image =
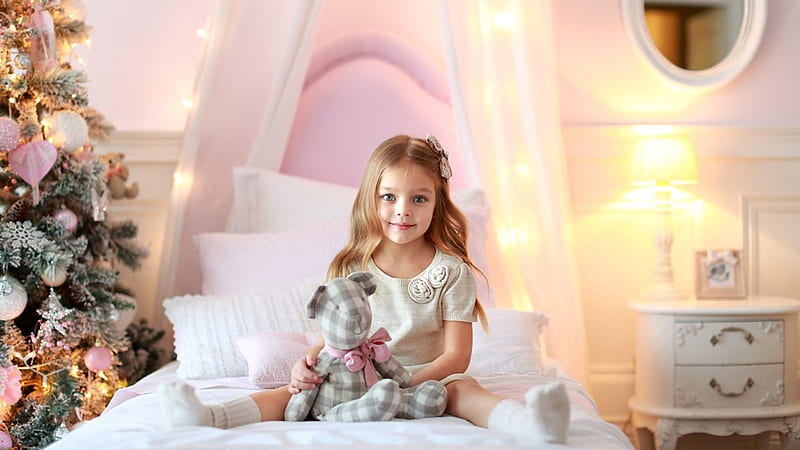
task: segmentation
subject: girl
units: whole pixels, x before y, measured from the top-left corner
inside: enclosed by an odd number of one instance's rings
[[[473,270],[477,270],[467,255],[467,220],[450,199],[448,181],[451,175],[447,153],[432,135],[425,140],[399,135],[382,142],[370,157],[352,210],[350,238],[344,249],[335,257],[328,270],[328,279],[345,276],[355,270],[366,270],[375,275],[378,288],[370,298],[373,314],[373,328],[385,327],[393,338],[389,343],[393,354],[413,373],[413,384],[428,380],[441,380],[448,392],[447,414],[463,418],[479,426],[504,431],[535,442],[565,443],[569,417],[569,404],[564,383],[536,386],[527,393],[525,405],[490,392],[464,373],[471,362],[472,324],[478,317],[485,327],[485,315],[476,297]],[[205,425],[232,427],[260,420],[281,420],[290,395],[304,389],[312,389],[322,380],[310,369],[323,345],[319,343],[293,367],[291,384],[287,387],[258,393],[218,405],[203,406],[188,385],[177,382],[160,387],[163,409],[168,421],[174,425]]]

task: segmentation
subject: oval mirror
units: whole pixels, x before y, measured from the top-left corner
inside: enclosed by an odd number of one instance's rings
[[[663,75],[673,81],[685,86],[706,87],[717,86],[732,79],[747,66],[759,45],[766,22],[767,0],[621,0],[623,17],[626,28],[645,58]]]

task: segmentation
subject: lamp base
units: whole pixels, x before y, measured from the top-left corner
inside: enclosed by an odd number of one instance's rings
[[[689,296],[686,292],[680,289],[673,284],[669,283],[661,283],[652,285],[642,297],[644,299],[656,301],[675,301],[688,300]]]

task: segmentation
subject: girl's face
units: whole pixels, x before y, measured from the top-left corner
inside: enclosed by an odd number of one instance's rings
[[[411,163],[405,162],[393,165],[385,171],[379,183],[377,195],[378,213],[382,223],[384,240],[400,245],[412,243],[423,238],[431,223],[435,204],[435,182],[428,173]]]

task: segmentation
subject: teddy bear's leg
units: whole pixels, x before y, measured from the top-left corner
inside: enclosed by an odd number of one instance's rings
[[[396,417],[412,419],[439,416],[444,412],[447,402],[447,392],[444,386],[439,381],[428,380],[411,388],[401,389],[401,393],[403,397],[401,408]]]
[[[368,392],[358,399],[342,403],[329,410],[320,420],[329,421],[360,422],[367,421],[387,421],[395,417],[401,405],[402,398],[399,386],[394,380],[384,379],[379,381],[370,388]]]

